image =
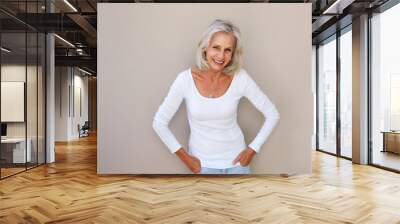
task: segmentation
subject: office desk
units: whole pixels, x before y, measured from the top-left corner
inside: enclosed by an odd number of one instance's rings
[[[6,163],[20,163],[31,162],[31,145],[32,143],[30,138],[27,139],[27,149],[25,154],[25,138],[7,138],[5,139],[1,139],[1,155],[2,159],[4,159]]]
[[[380,132],[383,133],[383,151],[381,152],[390,152],[400,154],[400,132],[388,131],[384,131],[386,132]]]

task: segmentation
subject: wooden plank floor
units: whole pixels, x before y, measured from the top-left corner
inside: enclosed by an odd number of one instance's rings
[[[100,176],[96,175],[96,137],[90,137],[66,144],[57,144],[56,163],[40,167],[4,180],[0,181],[0,223],[211,223],[215,224],[224,223],[366,223],[377,224],[400,223],[400,175],[368,166],[353,165],[352,162],[317,152],[313,156],[313,174],[289,177],[269,176],[213,177],[191,176],[138,176],[120,175]]]
[[[21,172],[26,170],[25,167],[21,168],[3,168],[5,167],[1,168],[1,173],[2,177],[1,175],[2,178],[5,177]]]

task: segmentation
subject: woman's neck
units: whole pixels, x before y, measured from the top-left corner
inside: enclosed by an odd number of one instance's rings
[[[221,71],[208,70],[207,72],[207,76],[211,79],[211,81],[215,80],[219,78],[223,75],[223,72]]]

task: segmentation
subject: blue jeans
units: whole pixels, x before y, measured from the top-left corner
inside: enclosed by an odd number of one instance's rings
[[[224,169],[220,169],[203,167],[201,169],[200,174],[250,174],[250,170],[249,166],[244,167],[240,166],[237,166],[233,167]]]

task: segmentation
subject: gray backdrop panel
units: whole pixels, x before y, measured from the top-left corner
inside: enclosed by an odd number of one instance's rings
[[[177,74],[193,65],[195,52],[200,36],[214,19],[219,18],[231,20],[241,29],[245,51],[243,66],[275,104],[280,112],[281,118],[276,128],[262,148],[261,153],[256,155],[251,165],[253,174],[299,174],[311,172],[311,150],[313,126],[313,102],[311,84],[311,4],[268,4],[262,3],[244,4],[99,4],[98,14],[98,173],[107,174],[179,174],[190,173],[180,160],[165,147],[152,128],[152,119]],[[242,100],[239,107],[239,123],[245,133],[247,144],[251,141],[263,123],[263,116],[246,100]],[[189,131],[184,103],[169,125],[181,143],[186,148]]]

